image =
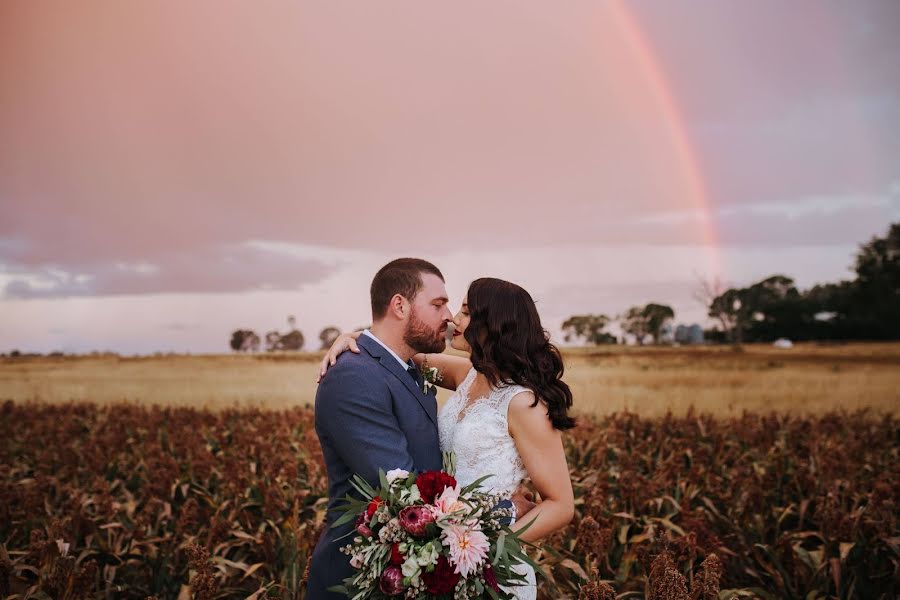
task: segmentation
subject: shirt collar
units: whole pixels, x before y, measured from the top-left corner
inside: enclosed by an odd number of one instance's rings
[[[408,362],[403,361],[394,351],[385,344],[368,329],[363,331],[363,335],[368,336],[388,351],[402,366],[406,370],[412,365]]]

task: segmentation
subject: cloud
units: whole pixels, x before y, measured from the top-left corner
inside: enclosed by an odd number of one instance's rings
[[[237,244],[197,248],[188,253],[167,253],[156,256],[153,263],[115,260],[80,264],[68,260],[64,265],[46,264],[36,267],[6,266],[6,270],[15,274],[7,279],[4,292],[5,299],[21,299],[173,293],[213,293],[258,290],[289,290],[320,281],[339,268],[339,263],[326,261],[312,257],[301,257],[271,252],[251,244]]]
[[[640,231],[642,236],[662,240],[672,238],[682,227],[701,226],[714,229],[717,242],[722,246],[766,246],[770,247],[811,245],[861,243],[874,235],[883,235],[889,222],[900,220],[900,184],[894,183],[883,195],[865,195],[855,194],[807,197],[801,199],[726,205],[714,208],[711,213],[695,210],[660,212],[624,221],[619,226],[625,230]]]
[[[891,0],[873,0],[850,4],[831,1],[783,4],[775,8],[765,3],[700,2],[704,7],[689,15],[675,2],[634,7],[683,115],[711,195],[717,204],[743,204],[847,192],[872,193],[899,176],[896,158],[900,152],[900,75],[895,58],[900,52],[900,36],[896,36],[896,25],[900,20],[900,4]]]

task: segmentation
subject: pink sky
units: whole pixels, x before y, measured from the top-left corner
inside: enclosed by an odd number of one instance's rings
[[[0,8],[0,350],[221,351],[233,328],[283,329],[286,314],[295,314],[308,340],[329,323],[345,329],[367,323],[367,284],[378,266],[400,254],[427,257],[444,269],[452,297],[462,297],[467,282],[484,274],[512,279],[531,290],[551,331],[573,312],[620,312],[632,304],[658,301],[673,304],[680,322],[702,321],[704,310],[691,299],[695,272],[741,285],[780,271],[804,285],[846,277],[855,246],[900,217],[900,73],[900,6],[889,0],[853,3],[815,2],[696,3],[691,11],[665,2],[478,3],[361,5],[342,2],[9,2]]]

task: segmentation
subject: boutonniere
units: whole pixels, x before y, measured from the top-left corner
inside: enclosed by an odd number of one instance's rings
[[[434,390],[436,391],[436,384],[443,379],[438,368],[436,367],[428,367],[427,354],[422,366],[421,371],[423,379],[423,386],[422,390],[423,394],[430,394]]]

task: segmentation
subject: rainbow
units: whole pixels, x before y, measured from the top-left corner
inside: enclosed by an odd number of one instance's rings
[[[665,123],[675,156],[684,175],[692,206],[702,217],[704,242],[709,251],[707,268],[712,270],[711,276],[719,276],[723,274],[718,235],[716,231],[709,194],[702,175],[701,162],[691,142],[683,116],[655,52],[640,27],[636,18],[623,0],[614,0],[609,4],[614,19],[628,47],[640,68],[649,93],[658,107]]]

